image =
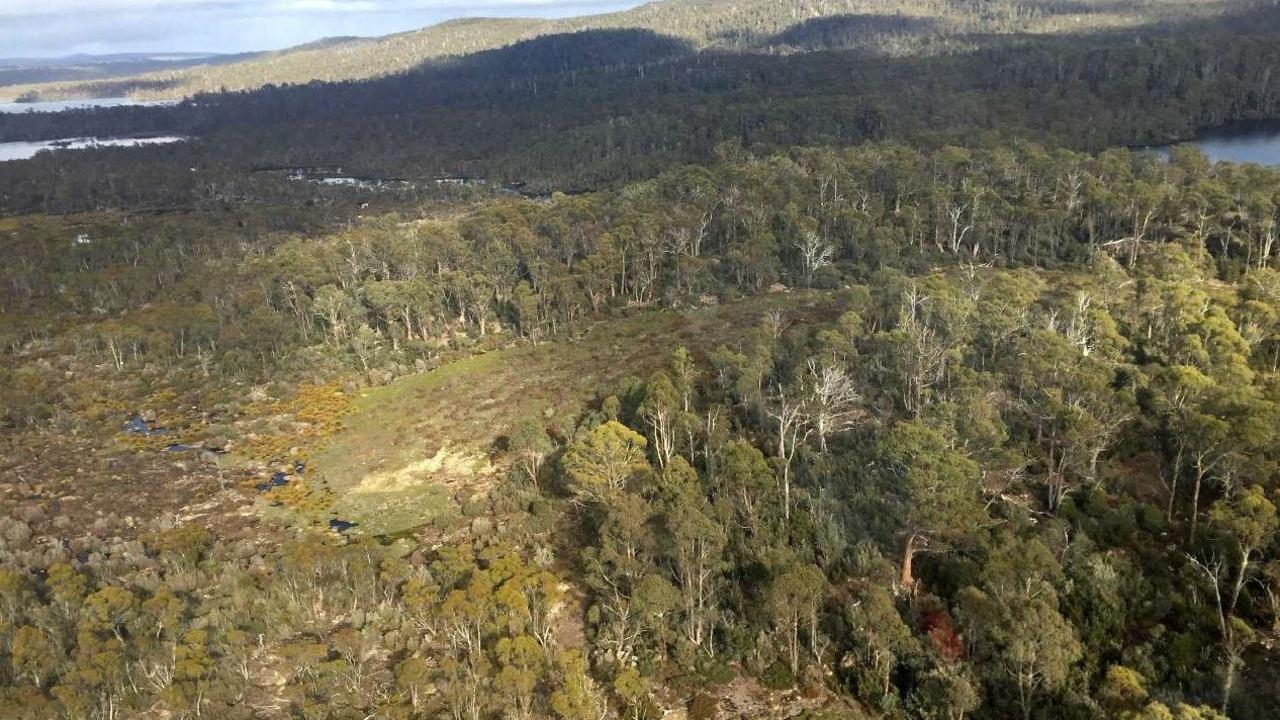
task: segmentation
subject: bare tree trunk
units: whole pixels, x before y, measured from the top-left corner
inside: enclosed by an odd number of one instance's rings
[[[798,611],[793,611],[792,616],[790,621],[789,634],[790,668],[793,676],[798,675],[798,628],[799,624]]]
[[[1189,538],[1190,542],[1194,543],[1197,531],[1198,521],[1198,505],[1202,483],[1206,473],[1204,468],[1202,459],[1197,458],[1196,467],[1196,471],[1191,509]]]
[[[1019,700],[1024,720],[1031,720],[1031,694],[1030,689],[1026,687],[1026,683],[1019,677],[1018,687],[1019,691]]]
[[[913,573],[913,561],[915,553],[917,549],[918,535],[913,533],[908,536],[905,544],[902,561],[900,580],[900,585],[907,590],[911,590],[915,584]]]
[[[1166,521],[1171,523],[1173,519],[1177,487],[1182,464],[1183,450],[1180,442],[1179,447],[1176,454],[1170,482],[1170,492],[1167,510]]]
[[[1223,694],[1220,711],[1222,715],[1227,716],[1231,695],[1235,680],[1238,667],[1241,663],[1240,658],[1229,651],[1223,687]]]
[[[791,487],[789,474],[790,466],[790,457],[784,459],[783,466],[783,483],[784,505],[784,519],[789,522],[791,502]]]

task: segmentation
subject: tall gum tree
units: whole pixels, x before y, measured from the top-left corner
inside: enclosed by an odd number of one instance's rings
[[[916,422],[901,422],[884,435],[879,442],[879,454],[891,476],[888,485],[893,493],[903,545],[899,582],[904,590],[912,590],[916,583],[913,566],[916,554],[934,542],[956,537],[979,526],[985,518],[977,464],[964,453],[954,447],[940,431]]]

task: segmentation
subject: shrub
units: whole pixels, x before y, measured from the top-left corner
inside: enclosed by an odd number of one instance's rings
[[[780,691],[790,689],[794,687],[796,683],[796,679],[788,666],[784,661],[779,660],[766,669],[759,679],[762,684],[767,688]]]

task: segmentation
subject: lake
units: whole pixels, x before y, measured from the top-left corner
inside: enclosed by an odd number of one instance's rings
[[[1185,143],[1199,148],[1212,162],[1225,161],[1236,163],[1254,163],[1266,166],[1280,166],[1280,120],[1239,122],[1204,130],[1193,139]],[[1171,146],[1154,146],[1148,149],[1167,157]]]
[[[10,113],[45,112],[58,112],[67,110],[106,107],[137,106],[159,106],[175,104],[171,101],[140,101],[129,98],[93,98],[70,100],[46,101],[27,103],[4,102],[0,104],[0,114]]]
[[[146,138],[74,138],[48,141],[0,143],[0,162],[33,158],[38,153],[45,150],[57,152],[68,150],[76,150],[100,147],[127,147],[173,143],[185,141],[189,138],[176,136]]]

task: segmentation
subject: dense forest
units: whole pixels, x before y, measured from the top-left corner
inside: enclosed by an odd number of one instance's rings
[[[869,2],[822,4],[831,13],[884,11],[876,18],[814,23],[815,3],[794,4],[680,0],[613,15],[538,25],[462,23],[381,41],[335,40],[300,52],[325,53],[434,36],[472,38],[417,69],[388,77],[200,94],[179,105],[0,116],[0,141],[85,135],[190,134],[187,144],[38,154],[0,167],[0,719],[237,718],[527,720],[798,718],[805,720],[1267,720],[1280,700],[1280,169],[1212,162],[1189,146],[1162,156],[1126,148],[1235,119],[1276,117],[1280,13],[1273,7],[1129,3],[941,3],[898,14]],[[1077,16],[1095,33],[1055,36]]]
[[[269,689],[293,712],[315,717],[488,716],[502,708],[576,719],[615,709],[646,718],[683,696],[698,717],[714,716],[714,687],[743,672],[780,691],[795,685],[829,699],[827,713],[918,717],[1267,717],[1275,684],[1268,655],[1277,615],[1275,445],[1280,296],[1273,260],[1280,175],[1259,168],[1211,167],[1193,151],[1166,162],[1121,151],[1090,157],[1023,144],[993,151],[872,145],[849,151],[805,150],[680,170],[623,190],[537,202],[492,199],[451,220],[384,216],[320,238],[235,222],[222,245],[185,230],[181,217],[87,227],[93,243],[67,253],[55,225],[26,227],[4,279],[7,327],[6,418],[15,426],[93,427],[95,382],[62,383],[64,373],[125,377],[124,383],[229,386],[238,378],[288,384],[319,360],[373,377],[494,337],[534,343],[643,306],[725,301],[784,283],[833,301],[834,315],[797,324],[784,304],[738,342],[695,354],[676,348],[658,371],[605,388],[573,418],[512,418],[500,434],[511,473],[487,507],[509,519],[439,551],[305,536],[269,554],[222,545],[198,525],[149,531],[132,540],[83,539],[64,551],[28,543],[51,517],[9,520],[5,550],[8,566],[48,568],[38,576],[8,573],[5,641],[12,712],[76,714],[104,706],[228,716]],[[567,576],[583,615],[579,648],[565,639]],[[271,657],[286,658],[287,674],[262,684]]]
[[[1277,60],[1280,12],[1273,6],[1243,15],[1133,35],[1126,32],[1067,38],[1032,38],[956,55],[887,59],[851,51],[771,55],[700,52],[681,40],[639,31],[612,31],[548,36],[429,69],[372,82],[284,87],[239,94],[202,96],[173,108],[130,107],[68,113],[0,116],[0,141],[151,134],[193,136],[194,142],[128,154],[128,162],[58,157],[0,166],[0,206],[12,212],[98,210],[230,197],[252,200],[255,193],[240,190],[246,168],[333,165],[361,177],[433,180],[442,177],[477,178],[531,192],[581,191],[650,177],[674,163],[711,160],[725,143],[759,152],[812,144],[849,144],[874,139],[897,139],[935,147],[946,144],[998,146],[1010,135],[1088,150],[1185,138],[1201,127],[1275,115],[1280,97],[1271,69]]]

